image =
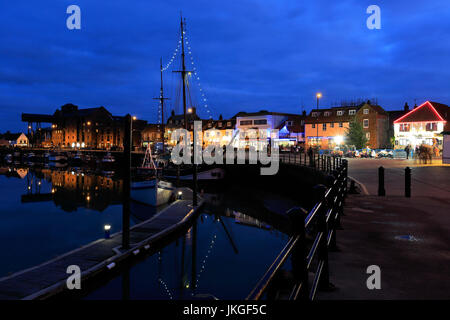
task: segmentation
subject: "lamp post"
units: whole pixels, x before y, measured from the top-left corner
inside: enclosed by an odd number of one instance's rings
[[[316,138],[317,139],[316,141],[318,145],[319,143],[319,137],[318,132],[319,132],[318,128],[319,122],[319,100],[322,96],[322,93],[318,92],[316,95],[317,101],[317,117],[316,126],[317,134]]]

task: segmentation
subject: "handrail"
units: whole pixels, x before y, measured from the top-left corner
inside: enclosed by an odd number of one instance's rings
[[[317,188],[317,193],[318,201],[309,212],[305,212],[305,216],[298,220],[296,216],[291,217],[293,228],[295,233],[289,239],[287,243],[247,297],[246,300],[260,300],[272,282],[278,272],[289,257],[297,261],[296,266],[292,262],[293,268],[292,273],[302,275],[294,284],[288,299],[298,299],[299,297],[312,300],[316,297],[317,290],[329,286],[329,278],[328,251],[336,246],[336,230],[340,223],[340,216],[342,212],[344,200],[347,192],[347,177],[348,165],[347,161],[340,158],[337,161],[335,157],[322,157],[320,162],[328,165],[321,168],[328,170],[331,166],[331,162],[339,164],[333,171],[335,178],[330,184],[328,188],[325,187]],[[313,227],[313,223],[318,229],[313,242],[308,251],[305,239],[306,230]],[[308,288],[308,272],[312,265],[315,258],[319,258],[310,292],[306,292]],[[299,165],[301,165],[301,156]],[[294,213],[300,214],[296,211]]]

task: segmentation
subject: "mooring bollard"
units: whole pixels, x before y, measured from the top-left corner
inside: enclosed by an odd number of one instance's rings
[[[411,169],[408,167],[406,167],[405,170],[405,197],[411,198]]]
[[[384,168],[381,166],[380,165],[378,172],[379,183],[378,188],[378,196],[385,196],[384,178]]]

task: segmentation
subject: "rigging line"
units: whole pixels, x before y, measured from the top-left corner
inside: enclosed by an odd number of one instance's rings
[[[212,118],[211,110],[208,106],[207,102],[208,100],[206,96],[202,87],[201,88],[200,78],[198,74],[197,70],[195,66],[192,53],[190,44],[189,43],[189,39],[186,34],[185,37],[185,43],[187,46],[189,57],[190,55],[191,64],[193,68],[194,76],[194,78],[198,84],[201,95],[200,99],[203,104],[205,108],[207,113],[209,113],[210,118]]]

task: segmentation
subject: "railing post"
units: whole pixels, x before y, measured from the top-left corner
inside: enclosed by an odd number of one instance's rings
[[[405,197],[411,198],[411,169],[408,167],[406,167],[405,170]]]
[[[384,169],[381,165],[378,170],[378,180],[379,178],[378,187],[378,196],[385,196],[384,178]]]
[[[319,261],[323,261],[323,267],[320,279],[319,286],[320,290],[326,290],[330,288],[329,274],[328,255],[328,243],[327,245],[328,228],[326,218],[328,207],[324,197],[327,190],[325,186],[321,185],[317,185],[315,189],[317,203],[322,201],[324,205],[318,213],[318,224],[319,232],[322,232],[322,237],[319,246]]]
[[[307,215],[307,211],[300,207],[295,207],[286,212],[291,222],[294,233],[299,236],[299,240],[294,249],[291,257],[292,269],[296,284],[301,285],[301,290],[297,296],[297,297],[303,300],[308,298],[309,288],[308,277],[307,262],[306,260],[307,252],[305,236],[305,219]]]

